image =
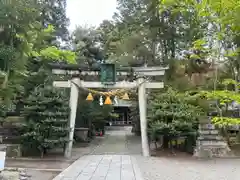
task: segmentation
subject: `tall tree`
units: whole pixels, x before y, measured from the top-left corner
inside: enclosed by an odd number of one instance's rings
[[[0,68],[1,98],[7,99],[12,98],[16,91],[22,90],[21,84],[25,76],[30,75],[26,71],[26,66],[27,61],[33,57],[41,57],[42,59],[55,60],[69,60],[72,62],[76,61],[74,54],[69,51],[63,51],[52,45],[53,44],[49,41],[56,38],[56,29],[50,24],[44,27],[41,20],[42,16],[41,9],[42,11],[42,6],[41,1],[29,0],[24,1],[22,0],[14,0],[8,1],[0,1],[0,37],[1,35],[0,44]]]
[[[108,21],[103,21],[99,28],[99,30],[103,32],[106,52],[108,56],[121,64],[136,66],[146,64],[151,65],[164,63],[168,64],[172,62],[171,59],[179,58],[182,52],[189,49],[194,41],[203,36],[203,34],[199,25],[201,23],[196,17],[196,11],[181,13],[172,13],[169,9],[164,9],[164,11],[160,11],[161,3],[157,0],[141,0],[137,1],[131,0],[118,0],[117,12],[115,14],[112,22]]]
[[[37,9],[37,5],[34,1],[30,0],[22,1],[24,0],[14,1],[16,0],[9,1],[5,0],[0,2],[0,47],[0,56],[1,88],[1,93],[0,95],[6,99],[18,85],[22,77],[22,73],[24,69],[24,65],[27,59],[26,53],[31,45],[25,46],[26,44],[17,36],[20,34],[26,35],[29,30],[33,29],[33,25],[37,22],[36,19],[40,13]]]
[[[55,33],[56,37],[61,39],[62,40],[66,41],[69,40],[69,33],[67,28],[69,24],[69,20],[66,15],[66,0],[50,0],[52,1],[46,0],[40,0],[39,2],[40,6],[39,7],[41,12],[41,16],[40,21],[42,22],[43,26],[47,27],[49,25],[53,25],[55,29]]]
[[[74,50],[77,54],[77,61],[79,64],[91,67],[97,66],[99,63],[105,59],[104,54],[103,44],[101,38],[100,40],[100,35],[98,31],[95,28],[91,27],[84,27],[78,26],[73,33],[73,44]]]
[[[239,11],[240,4],[239,0],[234,0],[230,1],[224,0],[206,0],[200,1],[190,0],[176,1],[166,0],[161,2],[161,11],[169,11],[172,13],[190,14],[189,13],[195,12],[194,21],[196,22],[196,18],[200,23],[197,27],[202,30],[203,36],[196,36],[199,42],[203,40],[205,41],[205,47],[208,46],[210,51],[207,58],[214,64],[224,64],[225,69],[229,69],[230,77],[234,78],[239,81],[240,73],[239,66],[239,36],[240,38],[239,20],[238,16],[240,13],[240,9]]]

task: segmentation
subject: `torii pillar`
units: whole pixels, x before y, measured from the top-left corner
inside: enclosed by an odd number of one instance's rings
[[[147,157],[150,156],[149,147],[147,131],[147,106],[146,93],[145,80],[142,76],[141,78],[138,78],[138,85],[139,83],[138,92],[139,108],[140,118],[140,122],[141,134],[142,150],[143,156]]]

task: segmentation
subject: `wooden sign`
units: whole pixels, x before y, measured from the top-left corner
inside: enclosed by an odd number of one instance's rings
[[[111,85],[115,84],[116,80],[116,71],[115,64],[101,64],[100,79],[101,83],[105,85]]]

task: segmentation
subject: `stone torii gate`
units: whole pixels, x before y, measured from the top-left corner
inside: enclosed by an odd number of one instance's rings
[[[135,81],[132,82],[128,81],[117,81],[113,84],[106,85],[99,81],[85,81],[79,77],[83,75],[91,75],[95,76],[99,75],[99,70],[83,70],[75,65],[75,66],[66,65],[60,66],[62,65],[52,65],[52,70],[53,74],[64,75],[68,74],[73,75],[71,79],[67,81],[54,81],[52,86],[63,88],[71,88],[70,97],[70,121],[69,125],[70,127],[69,136],[69,140],[66,147],[65,152],[65,157],[69,158],[71,156],[75,126],[75,122],[78,102],[79,87],[88,88],[96,88],[119,89],[127,89],[138,88],[138,94],[140,117],[141,137],[143,157],[151,156],[150,155],[147,132],[147,108],[146,93],[146,89],[160,89],[164,87],[164,82],[148,82],[145,77],[152,76],[163,76],[167,68],[161,67],[132,67],[133,74],[137,77]],[[118,76],[127,76],[130,72],[125,70],[121,70],[115,74]]]

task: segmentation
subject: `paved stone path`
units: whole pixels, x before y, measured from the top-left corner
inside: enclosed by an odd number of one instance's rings
[[[140,172],[137,166],[136,160],[135,158],[128,155],[92,155],[90,156],[85,156],[81,158],[75,162],[68,168],[55,178],[54,180],[108,180],[142,180],[142,177]]]
[[[118,130],[111,130],[107,131],[105,136],[103,138],[99,146],[96,147],[91,153],[91,154],[96,155],[102,155],[107,154],[107,155],[111,154],[126,155],[140,155],[141,153],[141,141],[140,137],[134,136],[131,132],[131,127],[123,127],[125,128],[121,128]]]
[[[53,180],[240,180],[240,160],[234,159],[201,160],[197,160],[192,158],[174,158],[154,157],[146,158],[141,155],[141,144],[140,137],[133,136],[130,129],[126,129],[122,130],[108,131],[106,135],[101,140],[101,142],[90,154],[79,159]]]
[[[84,156],[76,161],[60,174],[52,180],[143,180],[140,171],[138,167],[136,158],[131,155],[137,155],[141,154],[141,142],[139,137],[132,136],[131,129],[132,128],[126,127],[118,130],[111,130],[107,131],[105,136],[102,139],[101,144],[92,151],[90,155]]]

